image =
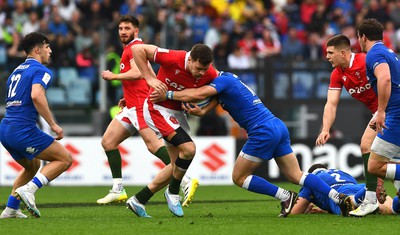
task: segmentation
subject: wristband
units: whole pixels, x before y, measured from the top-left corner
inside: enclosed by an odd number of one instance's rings
[[[171,91],[167,91],[166,94],[166,99],[168,99],[172,100],[173,98],[173,93],[175,92]]]

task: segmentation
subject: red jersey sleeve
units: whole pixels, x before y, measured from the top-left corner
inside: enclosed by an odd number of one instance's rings
[[[337,90],[341,90],[343,86],[343,81],[342,81],[340,73],[338,68],[335,68],[332,72],[330,78],[329,90],[330,89]]]

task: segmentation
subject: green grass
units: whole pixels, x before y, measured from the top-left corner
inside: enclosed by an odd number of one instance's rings
[[[185,216],[181,218],[173,217],[166,205],[162,192],[157,193],[146,207],[148,213],[154,217],[150,219],[144,219],[138,218],[122,204],[103,206],[96,205],[95,201],[108,192],[108,187],[54,187],[50,186],[39,190],[36,194],[36,200],[42,216],[40,219],[30,218],[25,220],[17,219],[0,220],[0,234],[61,234],[155,234],[183,234],[187,235],[198,234],[214,235],[253,234],[369,234],[377,233],[382,234],[397,234],[400,227],[399,217],[391,215],[371,215],[364,218],[344,218],[340,216],[324,214],[294,215],[284,218],[278,218],[279,210],[279,202],[273,198],[249,192],[234,186],[200,186],[193,202],[189,208],[184,208]],[[0,209],[4,208],[10,191],[10,187],[0,187]],[[279,182],[279,186],[293,190],[299,190],[298,186]],[[131,195],[138,191],[141,187],[126,187],[127,192]],[[394,188],[390,183],[386,182],[388,193],[394,196]]]

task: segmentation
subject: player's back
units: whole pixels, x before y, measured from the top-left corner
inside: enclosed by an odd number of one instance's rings
[[[347,173],[344,172],[340,170],[334,169],[328,169],[326,170],[322,170],[316,173],[316,175],[333,188],[336,188],[345,185],[350,185],[357,184],[357,183],[356,179]]]
[[[26,61],[18,66],[9,77],[6,84],[7,89],[6,94],[6,113],[3,122],[7,124],[36,124],[38,113],[34,105],[31,97],[32,87],[33,84],[38,83],[42,85],[46,90],[51,78],[51,71],[34,59],[28,58]]]
[[[265,106],[256,94],[235,75],[231,73],[221,72],[218,77],[211,82],[210,85],[216,88],[218,92],[218,98],[222,106],[232,117],[239,125],[248,131],[257,123],[261,120],[269,119],[275,117]]]

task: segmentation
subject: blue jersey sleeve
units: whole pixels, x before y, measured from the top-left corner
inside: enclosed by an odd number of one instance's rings
[[[44,88],[46,91],[49,86],[51,82],[52,78],[52,74],[51,71],[44,67],[42,68],[44,69],[37,70],[33,76],[32,85],[35,84],[41,84]]]

